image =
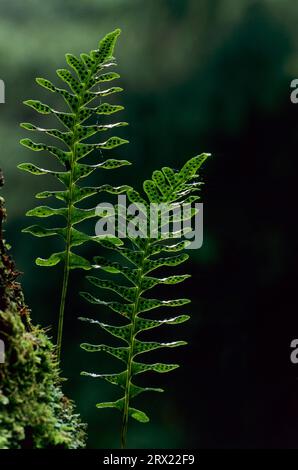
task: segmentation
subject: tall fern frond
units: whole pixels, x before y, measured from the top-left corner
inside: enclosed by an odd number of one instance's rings
[[[115,63],[112,53],[121,30],[117,29],[101,39],[97,50],[93,50],[88,54],[83,53],[79,57],[66,53],[66,61],[71,69],[60,69],[56,72],[59,78],[67,85],[68,89],[60,88],[45,78],[37,78],[36,82],[45,89],[62,97],[68,107],[67,112],[59,111],[39,101],[27,100],[25,104],[41,114],[55,116],[62,125],[62,129],[42,128],[30,123],[22,123],[21,127],[29,131],[36,131],[43,135],[46,134],[62,142],[63,148],[34,142],[28,138],[20,140],[22,145],[36,152],[46,151],[55,156],[61,165],[61,171],[53,171],[39,167],[31,163],[22,163],[17,167],[34,175],[52,175],[65,186],[65,190],[53,191],[45,191],[37,194],[35,198],[42,199],[53,197],[63,202],[63,207],[55,208],[42,205],[28,211],[26,215],[42,218],[57,216],[63,217],[65,224],[60,228],[45,228],[36,224],[22,230],[37,237],[47,237],[57,235],[63,239],[64,245],[63,251],[53,253],[48,259],[36,258],[36,264],[40,266],[56,266],[61,260],[64,264],[64,272],[59,317],[57,345],[58,361],[61,353],[63,322],[70,270],[77,268],[88,270],[92,267],[88,260],[74,252],[73,248],[90,241],[100,242],[100,237],[90,236],[75,228],[81,222],[95,216],[95,208],[85,209],[78,207],[78,203],[87,198],[102,192],[119,194],[127,190],[128,186],[113,187],[107,184],[96,187],[80,186],[79,182],[99,169],[108,170],[131,164],[126,160],[111,158],[103,161],[97,157],[102,156],[102,150],[110,150],[128,142],[124,139],[114,136],[98,143],[88,143],[88,138],[95,137],[102,132],[113,130],[128,123],[118,122],[111,124],[98,124],[99,115],[111,115],[122,110],[123,106],[101,102],[103,97],[122,91],[122,88],[116,87],[101,89],[104,84],[118,78],[118,73],[108,71]],[[95,164],[87,164],[82,162],[86,156],[95,156]]]
[[[114,250],[130,263],[111,261],[103,257],[95,257],[94,269],[124,276],[130,282],[123,285],[110,279],[103,279],[93,276],[87,277],[90,282],[97,287],[110,290],[120,297],[122,301],[104,301],[87,292],[80,293],[84,298],[93,304],[106,306],[123,317],[123,326],[106,324],[101,321],[85,318],[79,318],[96,325],[125,343],[122,347],[114,347],[104,344],[97,345],[86,343],[81,344],[82,348],[89,352],[103,351],[119,359],[126,365],[120,373],[104,374],[82,372],[82,375],[100,378],[119,386],[122,390],[122,396],[116,401],[96,404],[98,408],[117,408],[122,414],[121,446],[125,448],[129,416],[144,423],[150,420],[145,413],[131,406],[131,400],[142,392],[149,391],[163,392],[161,388],[142,387],[134,383],[134,379],[136,375],[149,371],[164,373],[177,368],[178,364],[154,363],[141,363],[139,357],[145,353],[161,348],[171,348],[185,345],[186,341],[161,342],[143,341],[139,336],[142,332],[165,325],[175,325],[188,321],[189,315],[183,313],[166,319],[150,319],[143,313],[161,307],[182,307],[191,301],[185,298],[178,298],[170,300],[163,300],[143,296],[146,292],[158,285],[176,285],[191,277],[187,274],[171,275],[167,277],[159,277],[152,274],[157,268],[178,266],[187,260],[189,255],[184,251],[190,241],[184,240],[172,243],[175,231],[171,232],[166,238],[162,235],[163,220],[159,213],[159,233],[152,238],[148,237],[150,222],[147,218],[146,226],[141,229],[140,236],[127,238],[124,246],[117,246],[107,241],[102,244],[108,249]],[[190,209],[185,213],[172,213],[170,219],[173,224],[188,220],[189,223],[198,210],[190,204],[201,198],[191,193],[197,192],[201,184],[197,172],[210,154],[202,154],[191,159],[177,172],[166,166],[160,171],[154,171],[151,180],[146,180],[143,185],[145,194],[143,198],[134,188],[127,192],[127,199],[142,211],[148,210],[150,205],[156,204],[175,207],[185,203]],[[116,210],[118,227],[121,220],[120,207]]]

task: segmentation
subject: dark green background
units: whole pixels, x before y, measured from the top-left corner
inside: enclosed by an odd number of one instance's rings
[[[298,108],[290,102],[290,81],[298,76],[298,2],[287,0],[249,1],[245,0],[47,0],[0,0],[0,76],[6,83],[6,104],[0,106],[0,163],[6,175],[5,195],[9,212],[7,236],[19,269],[23,271],[22,282],[34,322],[51,327],[55,338],[62,272],[60,267],[47,270],[34,266],[35,256],[46,256],[60,247],[54,239],[38,240],[20,232],[21,228],[34,222],[23,215],[36,204],[34,193],[55,187],[55,182],[46,177],[37,178],[16,170],[17,163],[28,160],[52,169],[54,160],[46,155],[32,153],[19,145],[17,141],[27,133],[18,127],[20,121],[47,122],[21,104],[24,99],[33,98],[58,106],[57,100],[35,84],[34,79],[38,75],[57,82],[54,69],[64,67],[64,52],[77,53],[94,49],[102,36],[117,27],[123,30],[116,51],[121,79],[118,84],[126,90],[118,100],[126,108],[120,117],[131,124],[120,133],[132,143],[116,152],[117,156],[130,159],[134,166],[107,173],[98,173],[98,182],[129,183],[140,188],[142,181],[155,169],[165,165],[180,167],[187,158],[203,151],[212,152],[213,158],[204,167],[204,244],[202,249],[191,252],[192,259],[187,268],[194,277],[178,289],[180,297],[188,296],[194,301],[186,310],[193,316],[189,323],[162,335],[188,339],[189,347],[159,354],[158,358],[181,363],[182,367],[171,374],[151,378],[151,382],[165,387],[165,394],[144,395],[135,402],[152,417],[148,425],[131,422],[129,434],[129,447],[201,447],[297,447],[298,401],[298,366],[290,364],[290,341],[298,335],[296,287],[297,281],[297,138]],[[66,315],[63,373],[68,379],[64,387],[67,394],[76,401],[80,413],[89,424],[89,447],[118,447],[120,416],[113,410],[96,411],[95,402],[116,398],[118,390],[99,381],[79,376],[80,371],[112,372],[117,365],[103,354],[91,355],[79,349],[80,341],[102,341],[103,336],[88,324],[81,324],[76,318],[83,314],[100,318],[107,315],[79,300],[78,291],[86,286],[82,273],[73,273]],[[84,254],[91,256],[101,251],[91,245]],[[176,293],[164,288],[165,298]]]

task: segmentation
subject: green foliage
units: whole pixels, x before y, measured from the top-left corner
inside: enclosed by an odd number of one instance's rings
[[[108,279],[103,279],[92,276],[86,278],[97,287],[110,290],[119,296],[122,301],[105,301],[85,292],[80,293],[86,300],[93,304],[106,306],[121,316],[123,320],[122,325],[116,326],[86,318],[80,319],[94,324],[124,342],[124,346],[118,347],[101,344],[96,345],[85,343],[81,344],[82,348],[88,352],[104,351],[126,364],[124,370],[118,373],[106,374],[101,374],[82,372],[82,374],[101,379],[118,386],[122,389],[122,397],[116,401],[96,404],[98,408],[115,408],[121,411],[123,418],[122,422],[121,445],[125,448],[128,420],[129,416],[143,423],[148,422],[149,418],[144,412],[131,407],[130,403],[133,398],[145,391],[152,391],[163,392],[160,388],[145,387],[138,386],[133,380],[136,375],[149,371],[164,373],[177,368],[178,364],[150,363],[140,362],[139,356],[151,351],[162,348],[171,348],[185,345],[186,341],[160,342],[143,341],[140,334],[148,330],[164,325],[174,325],[182,323],[188,320],[190,316],[183,314],[161,320],[154,320],[142,315],[146,312],[161,307],[179,307],[190,303],[189,299],[181,298],[170,300],[163,300],[145,297],[145,292],[160,284],[176,285],[188,278],[187,274],[177,275],[161,278],[149,274],[159,268],[167,266],[172,267],[180,265],[188,259],[188,253],[183,253],[188,241],[183,241],[173,244],[169,241],[171,233],[170,232],[167,241],[161,232],[163,221],[160,213],[159,222],[159,229],[156,238],[147,238],[147,231],[141,230],[138,237],[128,237],[125,246],[117,246],[107,241],[102,243],[105,247],[114,251],[130,262],[130,264],[108,260],[103,257],[95,257],[94,269],[104,271],[113,274],[121,274],[129,281],[129,285],[123,285]],[[178,173],[165,166],[161,171],[154,171],[151,180],[146,180],[143,186],[146,199],[134,190],[128,190],[127,195],[129,200],[141,211],[149,207],[149,203],[162,203],[167,207],[192,202],[199,199],[199,195],[192,195],[200,186],[199,178],[197,172],[209,154],[203,154],[189,160]],[[172,217],[172,221],[180,222],[185,215],[181,214]],[[195,212],[189,211],[187,218],[191,220]],[[160,256],[163,252],[174,254],[166,257]],[[119,223],[120,215],[120,209],[117,213]],[[147,218],[147,229],[151,222]]]
[[[4,199],[0,196],[0,339],[5,345],[5,358],[0,367],[0,449],[39,448],[80,448],[85,446],[85,425],[81,423],[79,415],[75,413],[74,405],[61,391],[61,380],[53,351],[53,345],[47,336],[45,331],[31,324],[29,310],[25,304],[21,286],[16,280],[19,274],[15,269],[14,263],[8,253],[8,246],[3,237],[3,229],[2,224],[6,217]],[[0,169],[0,188],[3,184],[4,180]]]
[[[85,447],[86,434],[84,425],[75,411],[74,404],[63,393],[61,389],[61,381],[54,355],[54,348],[44,330],[35,327],[27,331],[19,315],[14,310],[0,311],[0,338],[4,339],[6,347],[6,359],[5,364],[1,364],[0,377],[0,449],[35,448],[62,448],[73,449]]]
[[[38,257],[35,262],[40,266],[53,267],[62,261],[64,265],[64,274],[58,328],[58,357],[61,348],[64,308],[70,270],[80,268],[88,271],[91,267],[88,260],[73,252],[73,248],[90,241],[100,243],[100,237],[90,236],[76,229],[76,225],[88,219],[96,216],[95,207],[84,209],[77,206],[82,200],[104,191],[109,193],[118,194],[127,190],[128,186],[114,187],[106,184],[98,187],[83,187],[79,185],[80,181],[100,169],[108,170],[131,164],[126,160],[121,160],[110,158],[104,161],[99,161],[103,150],[110,150],[129,142],[119,137],[113,136],[100,143],[87,143],[90,137],[95,138],[104,131],[108,131],[127,124],[126,122],[119,122],[112,124],[98,124],[98,115],[111,115],[122,110],[123,106],[101,103],[101,98],[120,92],[122,88],[114,87],[99,89],[101,85],[120,77],[117,73],[107,71],[115,62],[113,56],[114,47],[121,30],[117,29],[104,37],[99,43],[98,49],[77,57],[71,54],[66,54],[66,61],[71,70],[67,69],[57,69],[57,76],[68,86],[69,90],[55,86],[51,81],[43,78],[36,78],[37,83],[42,87],[51,92],[62,96],[68,108],[67,112],[58,111],[47,105],[36,100],[26,100],[25,104],[41,114],[54,115],[63,126],[63,130],[42,128],[30,123],[21,123],[22,127],[27,130],[46,134],[62,142],[62,148],[42,143],[36,143],[27,138],[21,140],[22,145],[36,152],[46,151],[56,157],[61,167],[61,171],[53,171],[39,167],[31,163],[21,163],[18,168],[34,175],[51,175],[55,177],[66,187],[62,191],[45,191],[35,195],[39,199],[53,197],[64,203],[63,207],[57,208],[46,206],[39,206],[27,212],[27,216],[46,218],[54,216],[63,217],[65,225],[61,227],[48,229],[38,225],[29,226],[23,231],[38,237],[58,236],[62,238],[64,245],[64,250],[53,254],[46,259]],[[81,163],[88,156],[95,156],[95,164]],[[90,106],[92,102],[97,102],[94,107]]]

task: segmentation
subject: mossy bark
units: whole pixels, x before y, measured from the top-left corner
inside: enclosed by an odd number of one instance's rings
[[[20,273],[16,269],[3,236],[3,225],[6,215],[3,198],[0,197],[0,339],[5,347],[4,363],[0,363],[0,449],[29,448],[80,448],[85,446],[85,425],[81,423],[79,415],[75,413],[74,404],[62,394],[61,381],[54,352],[54,347],[44,330],[31,324],[30,312],[25,303],[21,286],[17,279]],[[5,183],[0,169],[0,188]]]

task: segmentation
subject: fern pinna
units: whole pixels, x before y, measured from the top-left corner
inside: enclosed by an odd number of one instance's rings
[[[42,217],[61,216],[65,219],[67,225],[57,228],[46,228],[36,225],[31,226],[22,230],[38,237],[44,237],[57,235],[63,238],[64,246],[63,252],[53,253],[48,259],[37,258],[36,263],[40,266],[56,266],[61,260],[64,264],[64,273],[59,317],[57,347],[58,361],[60,357],[64,311],[70,270],[77,268],[88,270],[91,266],[88,260],[73,252],[73,248],[89,241],[100,242],[100,237],[90,236],[76,229],[77,224],[87,219],[95,216],[95,208],[83,209],[77,206],[79,202],[86,198],[104,191],[115,194],[119,194],[127,190],[128,186],[113,187],[107,184],[97,187],[83,187],[78,184],[81,179],[90,175],[98,169],[114,169],[131,163],[127,161],[110,158],[102,162],[102,149],[112,149],[126,143],[124,139],[113,136],[104,142],[96,143],[86,143],[86,139],[97,136],[100,132],[110,130],[128,124],[124,122],[119,122],[112,124],[98,124],[99,115],[110,115],[122,110],[123,106],[105,103],[101,103],[101,98],[123,90],[117,86],[101,90],[99,86],[120,77],[117,73],[107,71],[115,62],[113,56],[114,47],[121,30],[117,29],[104,37],[100,42],[97,50],[93,50],[88,54],[82,53],[79,58],[71,54],[66,54],[66,61],[74,73],[67,69],[57,69],[57,76],[68,85],[69,90],[55,86],[51,81],[43,78],[36,78],[37,83],[46,89],[63,97],[68,108],[67,112],[58,111],[45,104],[35,100],[28,100],[24,103],[39,113],[56,116],[63,126],[63,130],[53,129],[45,129],[29,123],[22,123],[20,126],[30,131],[36,131],[58,139],[64,144],[62,148],[42,143],[35,143],[29,139],[22,139],[21,144],[34,151],[47,151],[56,157],[63,168],[62,171],[52,171],[41,168],[31,163],[22,163],[17,167],[35,175],[51,175],[57,178],[67,189],[59,191],[45,191],[35,195],[39,199],[54,197],[65,204],[60,208],[54,208],[46,206],[39,206],[27,212],[28,216]],[[82,158],[93,155],[98,160],[93,164],[82,163]],[[93,108],[89,105],[94,102]]]
[[[178,307],[189,303],[189,299],[162,300],[144,297],[144,293],[160,284],[175,285],[190,277],[188,274],[173,275],[163,278],[155,277],[149,274],[161,267],[175,267],[186,261],[190,255],[183,252],[189,241],[183,240],[173,244],[170,240],[176,237],[176,232],[169,233],[166,241],[162,232],[163,220],[160,212],[158,222],[159,226],[158,235],[153,238],[147,237],[150,222],[147,217],[146,227],[139,232],[140,236],[127,238],[124,246],[117,246],[105,240],[102,245],[117,252],[130,262],[129,266],[120,262],[107,260],[103,257],[95,257],[94,269],[122,275],[129,281],[130,285],[123,285],[108,279],[102,279],[92,276],[87,276],[88,280],[95,286],[112,291],[122,298],[124,302],[101,300],[86,292],[80,293],[84,298],[94,304],[107,306],[126,319],[124,326],[111,325],[85,317],[80,319],[97,325],[115,337],[124,341],[126,346],[114,347],[104,344],[95,345],[84,343],[80,347],[89,352],[104,351],[124,362],[126,367],[121,373],[101,374],[82,372],[82,375],[101,378],[123,388],[123,397],[113,402],[98,403],[97,408],[117,408],[122,414],[121,446],[125,448],[128,422],[129,416],[144,423],[150,420],[145,413],[130,406],[131,400],[143,391],[164,391],[159,388],[141,387],[135,384],[132,380],[135,375],[149,371],[153,371],[161,373],[168,372],[178,367],[178,364],[143,363],[135,359],[141,354],[160,348],[169,348],[185,345],[186,341],[162,342],[152,342],[139,339],[139,333],[164,325],[173,325],[185,322],[190,316],[183,314],[171,318],[158,320],[146,318],[143,313],[159,307]],[[152,179],[144,182],[145,200],[135,189],[128,190],[127,197],[141,211],[149,212],[149,206],[156,204],[174,208],[184,203],[189,209],[184,213],[172,214],[169,219],[173,224],[188,220],[189,223],[198,210],[190,205],[200,198],[192,193],[199,189],[200,184],[197,172],[209,154],[202,154],[189,160],[178,173],[165,166],[161,171],[154,171]],[[119,205],[116,214],[118,229],[121,221]],[[174,253],[174,256],[163,256],[162,253]]]

